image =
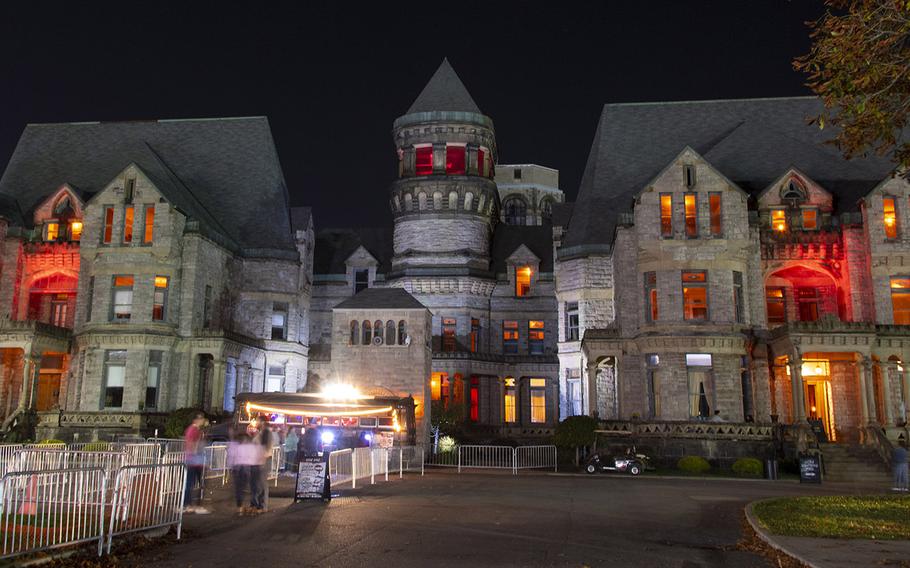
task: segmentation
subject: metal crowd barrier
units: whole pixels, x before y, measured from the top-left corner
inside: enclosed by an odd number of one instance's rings
[[[427,455],[425,461],[426,465],[449,467],[457,467],[459,474],[463,469],[510,469],[514,475],[521,469],[553,468],[557,472],[557,454],[555,445],[523,446],[514,447],[509,446],[459,445],[453,451]]]
[[[519,446],[515,448],[514,474],[520,469],[545,468],[552,468],[557,472],[557,451],[555,445],[540,445],[536,446]]]
[[[420,471],[423,475],[423,449],[410,445],[409,447],[375,448],[362,448],[338,450],[330,452],[328,462],[328,471],[331,481],[334,486],[350,482],[352,488],[356,488],[358,480],[369,478],[371,484],[374,484],[377,476],[382,476],[387,482],[390,473],[398,472],[400,479],[405,471]]]
[[[462,445],[458,447],[458,471],[461,472],[462,468],[510,469],[514,470],[514,448],[509,446]]]
[[[332,484],[341,484],[349,482],[354,483],[353,472],[353,449],[334,450],[329,454],[328,465],[328,474]]]
[[[113,537],[134,532],[175,525],[178,540],[181,536],[184,488],[186,477],[186,467],[182,464],[161,464],[159,465],[132,465],[121,468],[115,478],[110,523],[107,535],[107,554],[111,552]]]
[[[267,477],[267,481],[274,480],[276,488],[278,484],[279,471],[280,472],[283,464],[284,457],[284,453],[281,446],[274,446],[271,450],[270,468]]]

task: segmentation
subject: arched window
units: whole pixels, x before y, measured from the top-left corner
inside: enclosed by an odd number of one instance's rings
[[[386,321],[386,335],[385,340],[388,345],[395,345],[395,323],[391,320]]]
[[[509,197],[503,205],[504,217],[505,223],[509,225],[526,225],[526,218],[527,206],[524,200],[518,197]]]
[[[405,211],[409,211],[412,210],[413,206],[413,198],[412,194],[408,193],[404,195],[404,207]]]
[[[484,211],[485,200],[485,196],[482,192],[479,196],[478,201],[478,212],[483,213]]]
[[[357,345],[359,338],[359,324],[357,320],[352,320],[350,326],[350,345]]]
[[[554,201],[548,197],[542,200],[540,204],[540,211],[542,220],[546,221],[550,221],[552,216],[552,209]]]
[[[458,196],[457,192],[453,191],[449,193],[448,200],[448,208],[453,210],[457,208]]]
[[[370,320],[364,320],[362,326],[362,345],[370,345],[372,340],[372,328]]]
[[[464,209],[467,210],[471,210],[471,208],[473,204],[473,194],[470,192],[466,192],[464,200]]]
[[[427,196],[424,192],[420,192],[419,194],[418,192],[418,209],[421,210],[425,210],[427,207]]]
[[[374,324],[374,337],[382,341],[383,335],[383,322],[380,320],[376,320]]]
[[[442,210],[442,193],[438,191],[433,194],[433,206],[434,210]]]
[[[400,320],[398,323],[398,345],[404,345],[407,336],[406,331],[406,324],[404,320]]]
[[[807,200],[807,192],[805,187],[801,181],[795,178],[791,178],[784,186],[781,190],[781,197],[783,201],[789,202],[794,206]]]

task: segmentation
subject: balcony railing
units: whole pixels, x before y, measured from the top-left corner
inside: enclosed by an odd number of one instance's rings
[[[762,258],[770,260],[806,259],[842,259],[844,255],[844,249],[842,236],[841,232],[825,231],[788,231],[780,233],[775,231],[765,230],[761,235]]]
[[[72,333],[71,329],[55,326],[51,324],[35,320],[18,320],[0,319],[0,331],[5,332],[28,332],[65,339],[70,337]]]

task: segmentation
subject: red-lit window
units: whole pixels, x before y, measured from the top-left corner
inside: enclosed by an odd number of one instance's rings
[[[484,149],[478,149],[478,162],[477,160],[478,167],[478,175],[483,176],[487,176],[486,169],[486,164],[485,160],[486,156]]]
[[[470,420],[476,423],[479,419],[479,379],[473,376],[471,379],[469,399],[470,401]]]
[[[431,175],[433,171],[433,150],[432,146],[425,146],[423,147],[417,147],[415,153],[415,173],[419,176]]]
[[[446,148],[446,173],[450,175],[464,175],[466,171],[465,160],[466,150],[464,146],[448,145]]]

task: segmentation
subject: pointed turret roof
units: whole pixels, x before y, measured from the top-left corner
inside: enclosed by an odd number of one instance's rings
[[[408,110],[406,114],[437,111],[456,111],[482,114],[480,110],[448,61],[445,58],[441,64],[417,98]]]

